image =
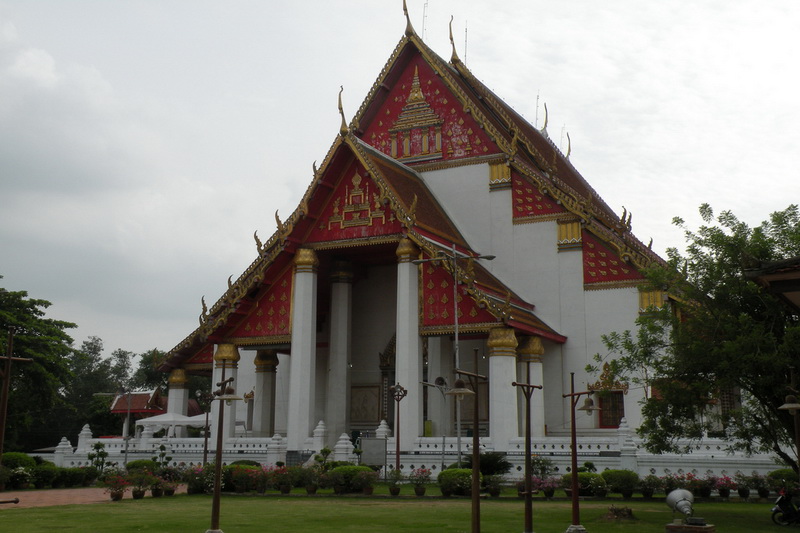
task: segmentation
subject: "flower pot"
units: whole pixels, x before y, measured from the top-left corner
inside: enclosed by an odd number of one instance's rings
[[[543,494],[546,499],[552,499],[554,495],[555,489],[549,488],[545,488],[547,489],[542,489]]]
[[[280,485],[279,488],[281,494],[289,494],[291,490],[291,485]]]
[[[488,490],[488,492],[491,497],[495,497],[495,498],[500,496],[501,490],[500,488],[492,488]]]
[[[654,493],[654,489],[648,488],[644,488],[640,490],[643,497],[643,498],[648,500],[653,498]]]
[[[718,491],[720,497],[723,498],[729,498],[730,494],[730,489],[728,488],[719,488]]]
[[[152,488],[151,489],[151,494],[153,498],[162,497],[164,493],[164,492],[163,488],[159,487],[154,487]]]
[[[424,496],[426,491],[426,487],[424,486],[415,486],[414,489],[416,496],[420,497]]]
[[[749,488],[740,488],[736,490],[738,494],[741,499],[745,500],[749,498],[750,492]]]
[[[174,496],[176,490],[174,487],[170,487],[168,488],[164,488],[164,496]]]
[[[306,491],[308,495],[313,495],[317,494],[318,486],[314,484],[310,484],[305,487]]]
[[[400,492],[401,488],[397,485],[394,485],[389,487],[389,491],[390,495],[394,496],[398,496]]]
[[[362,494],[367,496],[372,495],[374,491],[374,487],[372,486],[366,486],[362,488]]]
[[[133,489],[132,492],[132,498],[135,499],[140,499],[144,498],[145,494],[145,489]]]
[[[633,490],[627,490],[627,489],[621,491],[621,496],[622,494],[623,499],[631,499],[633,494]]]
[[[110,497],[112,501],[119,501],[123,499],[124,493],[124,491],[111,491],[110,493]]]
[[[758,490],[757,488],[758,496],[761,498],[768,498],[770,493],[769,489],[767,488],[759,488]]]

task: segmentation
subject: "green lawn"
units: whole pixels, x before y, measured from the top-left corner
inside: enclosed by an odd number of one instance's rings
[[[222,495],[221,528],[226,533],[279,532],[283,533],[368,532],[470,532],[470,499],[403,496],[396,498],[379,495],[368,497],[354,496],[336,497],[325,495],[311,497],[298,493],[289,496]],[[164,533],[204,533],[210,524],[211,496],[189,495],[133,501],[128,494],[122,502],[42,508],[17,509],[7,506],[0,507],[0,530],[17,533],[73,531],[106,533],[142,531]],[[646,501],[640,500],[625,501],[609,499],[601,501],[581,501],[581,521],[590,533],[628,532],[633,533],[663,533],[665,524],[672,520],[672,513],[661,500]],[[770,521],[771,502],[748,503],[733,502],[695,503],[695,515],[704,517],[722,533],[751,533],[755,531],[783,530]],[[523,502],[509,493],[504,498],[481,501],[482,531],[488,533],[523,531]],[[534,502],[534,532],[539,533],[564,533],[571,520],[571,505],[567,499],[547,501],[537,498]],[[604,518],[611,505],[631,507],[636,520],[621,522],[610,521]]]

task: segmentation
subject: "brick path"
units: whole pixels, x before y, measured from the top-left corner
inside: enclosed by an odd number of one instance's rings
[[[12,500],[19,498],[19,504],[8,503],[0,504],[0,512],[17,508],[23,508],[53,506],[77,504],[88,504],[110,502],[110,498],[103,488],[87,487],[86,488],[52,489],[38,490],[8,491],[0,492],[0,501]],[[179,486],[177,493],[186,492],[185,486]],[[131,498],[129,490],[125,495],[125,499]]]

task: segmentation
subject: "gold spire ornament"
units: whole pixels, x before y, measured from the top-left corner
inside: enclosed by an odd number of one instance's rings
[[[257,250],[259,254],[261,254],[263,250],[263,245],[257,234],[257,230],[255,230],[253,236],[257,246]]]
[[[549,121],[548,110],[545,102],[544,105],[544,122],[543,126],[540,131],[545,137],[549,137],[547,131],[548,119]]]

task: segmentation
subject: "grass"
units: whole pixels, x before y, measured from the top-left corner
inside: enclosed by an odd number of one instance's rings
[[[394,499],[380,494],[385,491],[378,490],[375,496],[307,496],[299,492],[284,496],[270,493],[266,496],[244,495],[223,495],[221,510],[221,529],[227,533],[252,533],[268,531],[286,533],[325,532],[434,532],[457,533],[470,531],[470,499],[403,496]],[[211,497],[206,495],[183,495],[167,498],[147,498],[135,501],[128,495],[122,502],[25,509],[0,508],[0,531],[27,533],[71,531],[113,533],[117,532],[204,533],[210,526]],[[672,513],[662,500],[609,500],[581,502],[581,521],[590,533],[663,533],[665,525],[672,520]],[[771,502],[747,503],[731,502],[695,503],[695,515],[703,516],[719,530],[728,533],[748,533],[776,528],[770,520]],[[489,533],[523,530],[523,502],[507,491],[501,499],[481,500],[481,531]],[[534,502],[534,531],[538,533],[563,533],[571,521],[571,503],[567,500],[544,501],[538,498]],[[636,520],[615,522],[604,518],[611,505],[631,507]],[[402,494],[410,494],[410,488],[405,487]],[[430,492],[439,495],[438,489],[432,487]]]

